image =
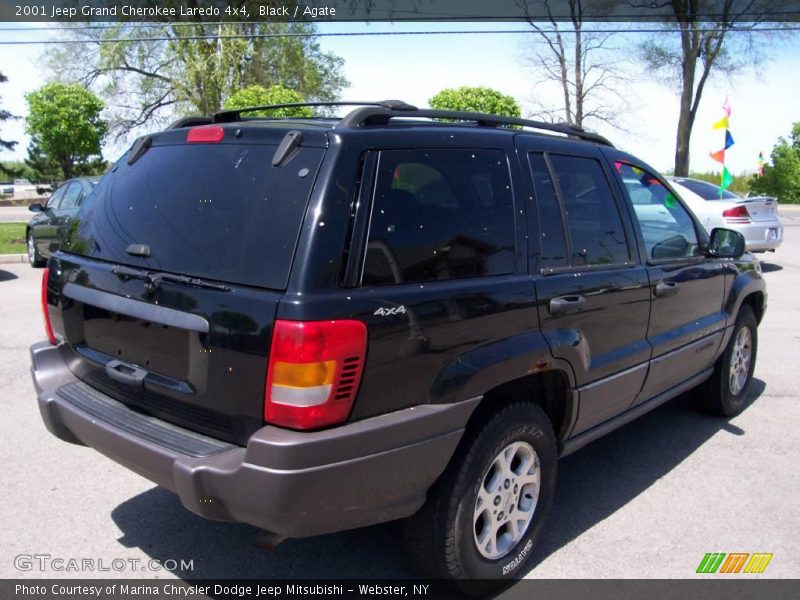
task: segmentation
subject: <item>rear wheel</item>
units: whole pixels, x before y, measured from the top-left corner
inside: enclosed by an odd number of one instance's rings
[[[46,263],[46,260],[42,258],[35,243],[32,232],[29,231],[26,237],[26,242],[28,258],[30,265],[35,268],[43,267]]]
[[[751,306],[745,305],[740,309],[731,338],[725,351],[715,366],[714,372],[709,380],[700,390],[702,404],[707,411],[721,416],[729,417],[737,415],[743,410],[755,367],[758,340],[757,335],[757,323]]]
[[[405,523],[405,539],[408,555],[419,569],[434,577],[456,580],[454,584],[466,593],[484,593],[520,573],[533,554],[535,545],[553,499],[556,478],[557,446],[551,423],[541,408],[528,402],[505,406],[476,431],[467,433],[449,467],[429,493],[426,505]],[[492,580],[483,582],[465,581],[475,579]]]

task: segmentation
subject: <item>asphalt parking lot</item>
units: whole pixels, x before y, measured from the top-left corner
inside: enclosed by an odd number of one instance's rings
[[[800,559],[800,486],[797,443],[800,438],[800,376],[798,372],[800,332],[800,210],[784,213],[785,243],[777,252],[764,257],[770,304],[761,328],[757,367],[749,405],[742,415],[728,421],[696,413],[687,397],[677,399],[561,461],[557,497],[543,538],[536,551],[536,565],[526,576],[533,578],[691,578],[706,552],[770,552],[775,556],[761,577],[797,578]],[[28,346],[44,337],[39,304],[40,271],[23,264],[0,264],[0,461],[4,496],[0,542],[0,578],[39,577],[351,578],[411,576],[401,550],[396,527],[388,525],[303,540],[288,540],[270,552],[257,547],[258,530],[249,526],[208,522],[185,510],[176,497],[91,450],[62,443],[47,433],[40,421],[29,373]],[[107,568],[116,559],[141,561],[120,571],[70,572],[19,569],[18,555],[103,560]],[[191,567],[172,573],[142,569],[150,559],[192,561]]]

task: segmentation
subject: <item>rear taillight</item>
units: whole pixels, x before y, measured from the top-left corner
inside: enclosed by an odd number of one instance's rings
[[[723,211],[722,215],[725,220],[730,223],[750,223],[751,219],[746,207],[744,206],[737,206]]]
[[[224,137],[224,129],[219,126],[196,126],[198,127],[193,127],[188,130],[186,141],[189,143],[216,143],[222,141]]]
[[[314,429],[345,421],[350,413],[360,382],[367,347],[367,329],[363,322],[351,320],[316,321],[296,321],[276,320],[273,332],[265,394],[264,418],[268,423],[298,429]]]
[[[49,314],[47,298],[47,293],[49,272],[49,268],[45,267],[42,277],[41,294],[41,304],[44,320],[46,333],[51,344],[56,346],[56,339],[52,327]]]

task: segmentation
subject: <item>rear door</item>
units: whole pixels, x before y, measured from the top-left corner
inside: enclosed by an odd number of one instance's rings
[[[651,169],[627,156],[616,156],[609,152],[614,162],[616,178],[628,199],[637,227],[637,234],[651,283],[652,307],[647,337],[653,348],[653,359],[645,386],[637,398],[636,403],[642,402],[685,381],[711,365],[721,341],[726,318],[723,308],[725,266],[721,260],[705,258],[703,250],[708,237],[692,214]]]
[[[131,165],[124,156],[81,205],[58,258],[61,311],[53,311],[55,332],[66,341],[65,350],[73,354],[68,364],[83,381],[120,401],[165,420],[241,445],[263,423],[264,393],[272,329],[277,305],[287,284],[296,243],[318,167],[325,152],[323,147],[300,146],[286,166],[271,165],[283,131],[228,130],[219,143],[186,143],[186,130],[162,133]]]
[[[534,183],[537,220],[531,220],[531,238],[539,240],[540,255],[533,257],[540,323],[553,355],[572,364],[580,394],[579,416],[573,433],[580,433],[613,417],[626,409],[638,394],[645,379],[650,350],[646,337],[650,306],[649,283],[646,269],[639,264],[634,249],[632,228],[610,183],[610,175],[601,154],[594,146],[552,141],[544,142],[531,136],[519,136],[516,144],[530,171]]]

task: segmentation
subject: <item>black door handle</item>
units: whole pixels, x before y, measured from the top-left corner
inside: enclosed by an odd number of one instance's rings
[[[552,316],[558,316],[582,311],[585,307],[585,297],[578,295],[571,295],[569,296],[564,296],[551,299],[549,306],[549,311]]]
[[[680,285],[676,282],[666,281],[662,281],[656,285],[654,293],[656,297],[666,297],[674,295],[678,293],[680,289]]]
[[[142,388],[144,387],[144,380],[148,373],[147,371],[117,360],[111,360],[105,366],[105,370],[107,375],[116,381],[131,386]]]

